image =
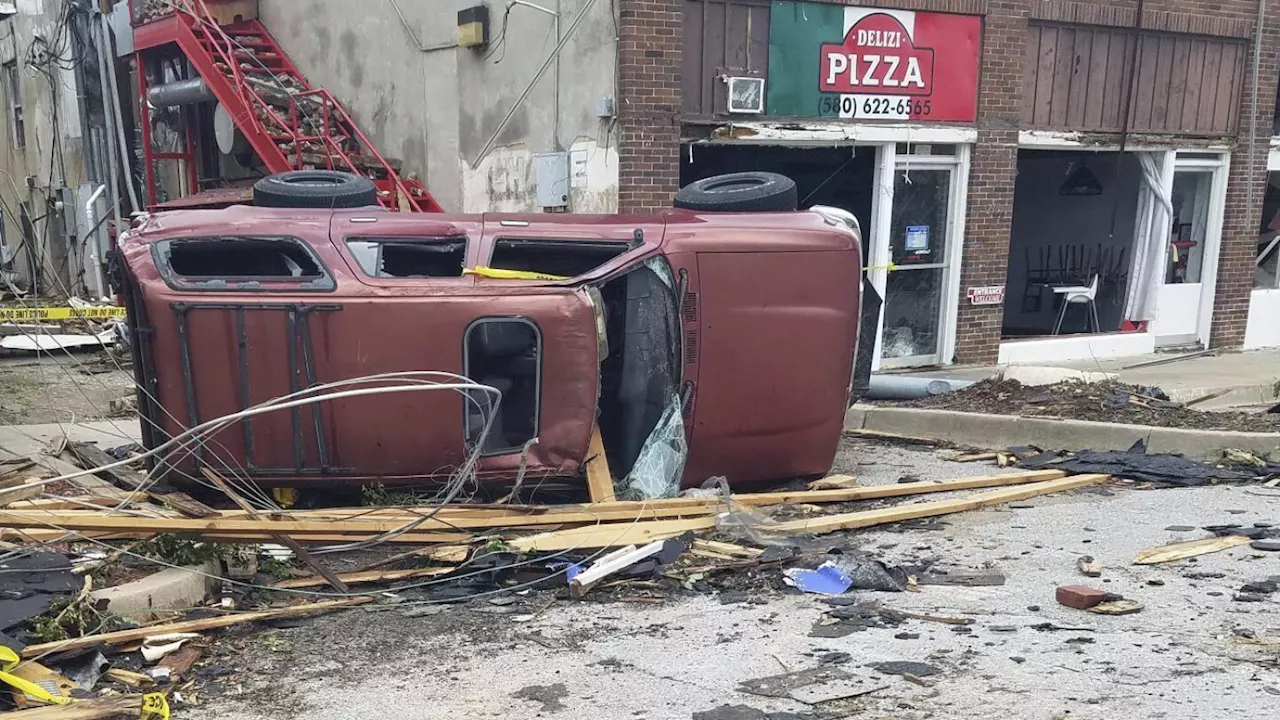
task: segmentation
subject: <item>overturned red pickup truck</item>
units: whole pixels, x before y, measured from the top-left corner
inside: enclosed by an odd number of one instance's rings
[[[265,486],[426,485],[449,476],[474,451],[481,482],[511,483],[519,472],[530,478],[575,479],[582,475],[597,426],[615,478],[626,478],[659,427],[678,426],[684,486],[725,475],[734,487],[827,472],[833,462],[854,383],[862,291],[860,238],[856,220],[838,210],[776,211],[796,202],[766,179],[692,188],[687,208],[653,216],[399,214],[379,210],[343,181],[320,183],[277,178],[255,205],[143,216],[121,240],[113,274],[128,311],[145,446],[152,448],[190,427],[320,383],[384,373],[418,370],[454,372],[502,392],[497,404],[453,393],[406,393],[336,399],[238,421],[168,470],[192,475],[213,451]]]

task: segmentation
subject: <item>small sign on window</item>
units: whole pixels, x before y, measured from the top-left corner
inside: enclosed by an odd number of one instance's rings
[[[1005,289],[1005,285],[995,286],[971,287],[967,289],[967,297],[972,305],[998,305],[1004,303]]]
[[[923,254],[929,253],[929,241],[930,227],[927,225],[910,225],[906,227],[905,248],[908,252]]]

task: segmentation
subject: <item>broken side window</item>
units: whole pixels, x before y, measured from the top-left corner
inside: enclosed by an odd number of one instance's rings
[[[499,318],[478,319],[467,330],[464,341],[465,374],[477,382],[496,388],[503,394],[494,414],[494,398],[488,393],[472,392],[465,402],[467,442],[472,445],[480,444],[482,454],[491,455],[518,451],[538,435],[542,351],[540,330],[533,322],[523,318]],[[491,416],[488,435],[484,435],[485,422]]]
[[[188,238],[159,242],[153,246],[157,267],[170,285],[177,288],[226,289],[260,289],[262,283],[288,283],[291,290],[302,284],[304,289],[329,290],[334,286],[331,277],[315,255],[300,239],[289,237],[212,237],[208,238]]]
[[[535,272],[569,278],[584,274],[627,252],[630,248],[627,242],[503,238],[496,241],[488,266],[497,269]]]
[[[453,278],[462,276],[466,258],[466,240],[462,238],[424,240],[408,239],[370,239],[348,240],[347,245],[363,272],[370,277],[381,278]]]

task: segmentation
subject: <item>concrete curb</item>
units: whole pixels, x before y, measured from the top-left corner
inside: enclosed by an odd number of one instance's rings
[[[1062,420],[910,408],[863,406],[852,407],[846,417],[846,430],[864,430],[935,438],[953,443],[983,448],[1000,449],[1022,445],[1030,445],[1053,450],[1126,450],[1139,440],[1146,440],[1148,451],[1158,453],[1176,453],[1195,458],[1220,459],[1222,449],[1233,448],[1264,455],[1274,452],[1280,444],[1280,433],[1258,433],[1180,429],[1074,420]]]
[[[90,598],[95,604],[109,613],[137,621],[149,620],[157,613],[186,609],[200,605],[208,594],[220,585],[217,577],[221,575],[220,563],[212,561],[201,565],[168,569],[129,583],[90,592]]]

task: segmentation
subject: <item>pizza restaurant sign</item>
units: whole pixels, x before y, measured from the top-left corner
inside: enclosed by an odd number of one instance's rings
[[[975,16],[794,3],[775,2],[771,22],[769,83],[771,88],[767,110],[770,115],[819,116],[872,120],[971,122],[976,119],[977,91],[980,57],[981,19]],[[809,77],[792,77],[798,73],[813,75]]]

